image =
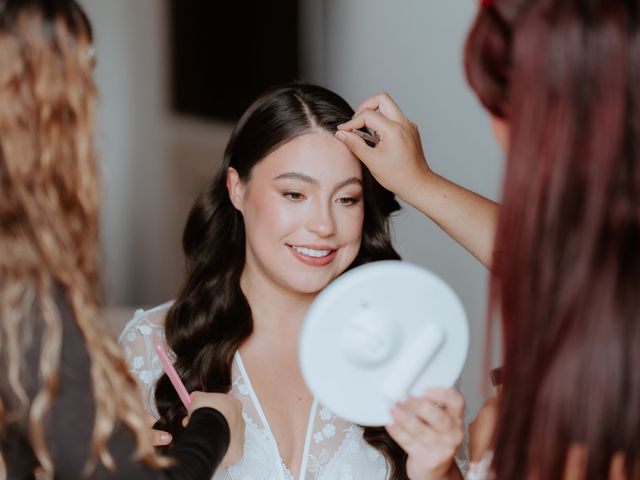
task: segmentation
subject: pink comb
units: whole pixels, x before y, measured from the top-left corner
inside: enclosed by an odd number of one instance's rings
[[[167,375],[185,407],[185,408],[189,409],[191,402],[189,394],[168,357],[165,351],[161,345],[157,344],[155,346],[156,355],[157,354]]]

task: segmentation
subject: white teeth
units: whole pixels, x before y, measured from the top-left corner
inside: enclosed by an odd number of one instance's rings
[[[331,250],[316,250],[308,248],[302,247],[292,246],[293,249],[298,252],[309,256],[316,257],[325,257],[331,253]]]

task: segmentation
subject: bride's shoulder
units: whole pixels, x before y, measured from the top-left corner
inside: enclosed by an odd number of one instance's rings
[[[166,345],[164,327],[166,316],[173,302],[168,302],[150,309],[140,309],[136,311],[133,317],[126,325],[119,338],[119,342],[130,373],[136,380],[144,398],[146,409],[157,417],[157,413],[153,399],[153,391],[156,381],[162,374],[162,367],[155,353],[155,346],[160,345],[164,347],[170,357],[174,357]]]
[[[164,337],[164,327],[167,314],[174,301],[170,301],[149,309],[137,309],[133,317],[128,321],[120,335],[118,340],[121,345],[133,342],[141,336]]]

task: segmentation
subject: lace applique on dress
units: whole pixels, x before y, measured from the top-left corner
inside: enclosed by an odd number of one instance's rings
[[[145,408],[155,417],[159,417],[153,397],[156,382],[164,372],[154,349],[155,344],[166,346],[164,331],[164,320],[172,302],[169,302],[147,311],[140,309],[135,312],[134,316],[127,324],[120,335],[119,342],[123,350],[125,359],[128,363],[130,372],[137,381],[145,401]],[[172,351],[166,349],[170,359],[174,360],[175,356]]]

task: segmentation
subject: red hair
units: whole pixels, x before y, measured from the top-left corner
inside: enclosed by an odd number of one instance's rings
[[[498,479],[535,478],[542,479],[563,478],[570,451],[583,452],[580,468],[586,479],[608,478],[613,458],[622,455],[626,478],[640,477],[640,376],[633,369],[640,364],[640,74],[640,5],[620,0],[495,0],[491,6],[480,10],[466,44],[465,65],[469,82],[487,109],[510,123],[510,142],[495,249],[499,253],[493,265],[491,285],[491,308],[503,318],[503,390],[494,439],[494,469]]]

